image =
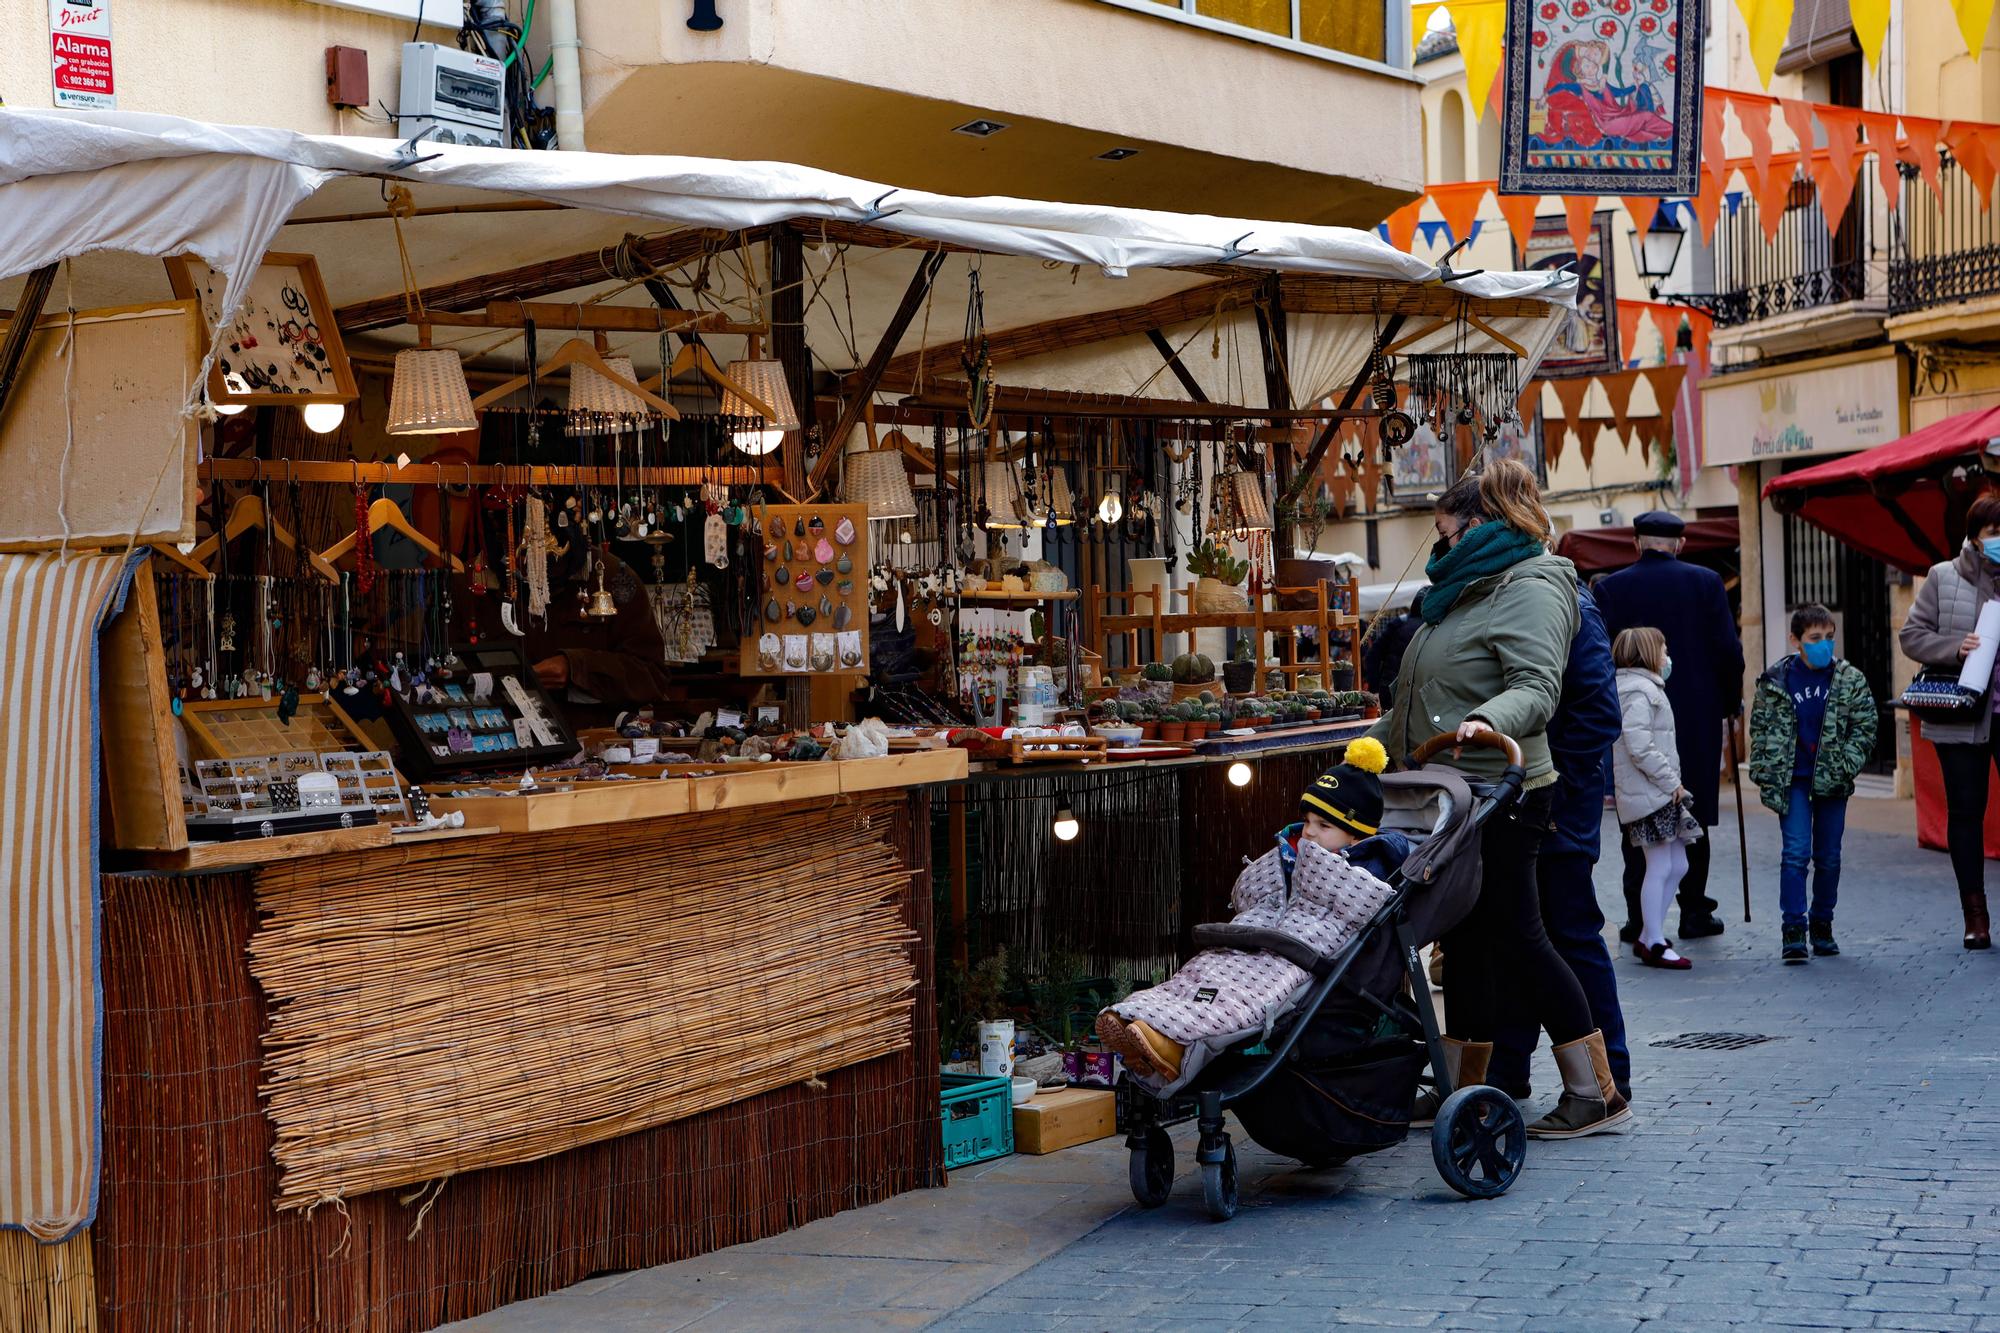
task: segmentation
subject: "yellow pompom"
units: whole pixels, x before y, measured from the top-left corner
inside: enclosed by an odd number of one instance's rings
[[[1387,765],[1387,753],[1380,742],[1370,737],[1363,737],[1348,743],[1343,762],[1368,773],[1382,773]]]

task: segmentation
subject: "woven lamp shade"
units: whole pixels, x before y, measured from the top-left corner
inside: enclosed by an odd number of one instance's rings
[[[391,435],[415,435],[457,433],[477,428],[478,423],[461,361],[456,353],[447,349],[413,348],[398,352],[395,359],[389,416],[386,432]]]
[[[845,461],[846,471],[842,497],[845,503],[867,505],[869,519],[880,520],[912,518],[917,514],[917,503],[902,456],[895,449],[849,454]]]
[[[1025,494],[1021,472],[1009,463],[989,461],[984,470],[986,503],[992,514],[985,525],[990,529],[1040,528],[1044,526],[1044,516],[1036,506],[1037,498]],[[1046,470],[1045,475],[1053,475],[1052,519],[1057,526],[1075,522],[1075,504],[1066,471],[1059,467]]]
[[[615,434],[632,429],[652,414],[646,403],[587,364],[572,365],[569,388],[567,433],[572,436]],[[606,357],[605,363],[613,373],[629,382],[636,383],[638,379],[630,357]]]
[[[1225,525],[1241,530],[1271,530],[1274,526],[1260,475],[1249,471],[1237,471],[1225,475],[1221,480],[1224,487],[1223,511],[1231,519]]]
[[[765,422],[761,428],[736,432],[732,438],[738,450],[754,455],[768,454],[778,447],[786,431],[799,429],[800,422],[787,385],[782,363],[777,360],[760,358],[731,361],[726,370],[727,377],[770,406],[776,415],[768,418],[732,391],[723,392],[722,415],[745,418],[761,418]]]

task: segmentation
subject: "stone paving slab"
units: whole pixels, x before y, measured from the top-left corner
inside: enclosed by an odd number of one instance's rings
[[[1628,1134],[1531,1147],[1527,1171],[1503,1199],[1462,1201],[1437,1178],[1423,1138],[1334,1170],[1310,1171],[1237,1138],[1245,1201],[1232,1223],[1211,1224],[1202,1212],[1188,1126],[1177,1131],[1182,1170],[1171,1202],[1151,1213],[1131,1206],[1120,1141],[958,1171],[947,1190],[921,1192],[696,1260],[594,1281],[455,1326],[470,1333],[540,1330],[874,1328],[1175,1330],[1367,1326],[1448,1329],[1697,1329],[1735,1326],[2000,1332],[2000,958],[1958,948],[1955,895],[1944,856],[1915,850],[1909,802],[1865,801],[1852,806],[1838,924],[1845,955],[1790,968],[1776,960],[1776,822],[1758,807],[1748,815],[1756,924],[1742,926],[1734,825],[1719,829],[1711,891],[1724,901],[1729,933],[1683,946],[1697,967],[1682,975],[1617,964],[1634,1050],[1636,1128]],[[1664,1049],[1650,1042],[1702,1030],[1756,1032],[1776,1039],[1736,1052]],[[1599,867],[1599,893],[1614,921],[1622,914],[1615,860]],[[1556,1084],[1545,1052],[1534,1065],[1534,1115]]]

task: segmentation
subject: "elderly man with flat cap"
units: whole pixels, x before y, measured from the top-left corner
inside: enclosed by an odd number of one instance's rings
[[[1724,724],[1740,712],[1744,661],[1740,639],[1721,578],[1714,571],[1680,560],[1686,522],[1676,514],[1656,510],[1641,515],[1633,522],[1638,563],[1600,579],[1593,590],[1611,637],[1628,628],[1650,626],[1663,632],[1673,668],[1664,685],[1674,716],[1681,775],[1695,816],[1707,829],[1717,825]],[[1712,838],[1702,838],[1688,846],[1689,867],[1679,890],[1681,937],[1698,938],[1722,933],[1724,926],[1714,913],[1718,903],[1706,896]],[[1645,863],[1638,849],[1626,846],[1624,880],[1629,919],[1620,936],[1628,942],[1636,939],[1640,914],[1637,897]]]

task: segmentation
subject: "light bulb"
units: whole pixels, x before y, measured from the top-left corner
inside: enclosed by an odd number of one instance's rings
[[[1114,524],[1120,521],[1123,515],[1123,507],[1122,500],[1116,492],[1107,491],[1100,501],[1097,511],[1100,521],[1106,524]]]
[[[785,433],[783,429],[771,430],[746,430],[733,433],[732,442],[739,451],[755,456],[766,455],[777,449],[782,443]]]
[[[346,410],[344,403],[315,402],[304,406],[302,413],[305,426],[314,433],[325,434],[336,431],[344,421]]]
[[[247,410],[248,405],[239,403],[218,403],[213,405],[215,411],[219,416],[230,417],[238,415]]]
[[[1057,807],[1053,827],[1054,836],[1059,840],[1066,842],[1075,840],[1080,831],[1080,823],[1069,804],[1065,802]]]
[[[1253,779],[1253,771],[1247,763],[1239,760],[1231,764],[1227,771],[1228,780],[1233,785],[1239,787],[1247,787]]]

